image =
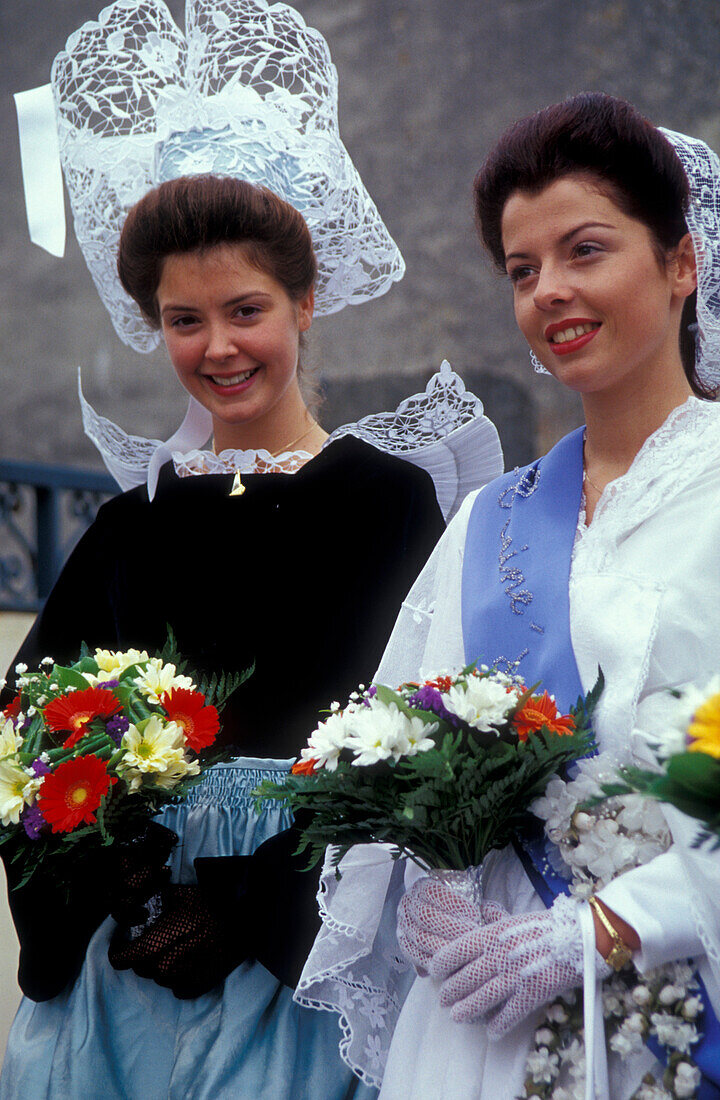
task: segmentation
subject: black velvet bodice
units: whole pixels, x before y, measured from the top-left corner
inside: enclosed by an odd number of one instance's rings
[[[82,640],[92,647],[161,649],[170,625],[191,668],[217,673],[244,669],[254,662],[255,672],[234,694],[224,714],[223,737],[240,755],[276,758],[296,757],[317,723],[319,711],[372,678],[403,599],[442,532],[443,522],[430,476],[407,462],[388,456],[351,436],[333,443],[296,473],[243,475],[244,495],[230,497],[232,475],[203,475],[181,478],[165,466],[153,502],[142,487],[107,502],[72,554],[17,658],[33,670],[47,654],[62,663],[77,659]],[[10,895],[21,942],[20,983],[36,1000],[54,995],[77,970],[90,934],[104,914],[92,895],[72,913],[56,913],[67,949],[48,970],[47,952],[38,967],[51,884],[39,876],[34,888]]]

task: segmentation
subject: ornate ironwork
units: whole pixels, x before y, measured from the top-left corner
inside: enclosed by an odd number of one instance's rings
[[[118,492],[118,486],[109,474],[63,467],[11,461],[0,461],[0,610],[35,611],[42,605],[70,551],[94,518],[101,503]]]

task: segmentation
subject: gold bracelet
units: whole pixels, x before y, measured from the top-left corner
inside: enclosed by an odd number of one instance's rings
[[[607,964],[611,966],[615,971],[621,971],[632,959],[633,951],[623,940],[619,933],[607,916],[596,896],[588,899],[592,910],[597,916],[603,926],[611,937],[612,945],[610,952],[604,957]]]

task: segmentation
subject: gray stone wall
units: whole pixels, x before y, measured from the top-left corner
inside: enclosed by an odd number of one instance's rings
[[[720,147],[720,5],[717,0],[355,0],[298,0],[297,7],[327,37],[340,77],[341,134],[407,260],[407,276],[382,299],[315,323],[306,358],[327,382],[327,425],[389,404],[419,387],[445,356],[485,400],[490,413],[498,418],[512,462],[544,449],[579,419],[579,405],[548,378],[533,378],[522,341],[514,329],[508,286],[491,271],[473,235],[470,186],[476,169],[502,126],[538,107],[580,90],[602,89],[629,98],[655,121],[699,136]],[[142,357],[121,345],[100,303],[72,236],[62,262],[38,250],[27,238],[11,92],[46,82],[52,58],[80,22],[98,15],[100,0],[2,0],[0,11],[1,68],[0,157],[1,383],[0,456],[96,466],[96,455],[81,434],[74,390],[77,366],[82,366],[86,392],[97,408],[132,431],[162,437],[175,429],[184,403],[161,352]],[[170,0],[176,19],[182,19],[182,2]]]

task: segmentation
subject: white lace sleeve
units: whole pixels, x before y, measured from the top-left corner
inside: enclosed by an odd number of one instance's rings
[[[415,974],[399,954],[396,938],[396,910],[403,892],[420,872],[415,864],[392,860],[389,845],[362,845],[351,850],[340,864],[342,876],[339,881],[327,859],[318,896],[323,925],[306,963],[294,999],[304,1006],[338,1012],[341,1032],[340,1048],[341,1056],[364,1082],[380,1086],[393,1030]],[[446,531],[404,603],[374,680],[395,685],[418,676],[421,669],[429,671],[464,664],[461,617],[461,585],[464,542],[475,494],[468,497]]]

